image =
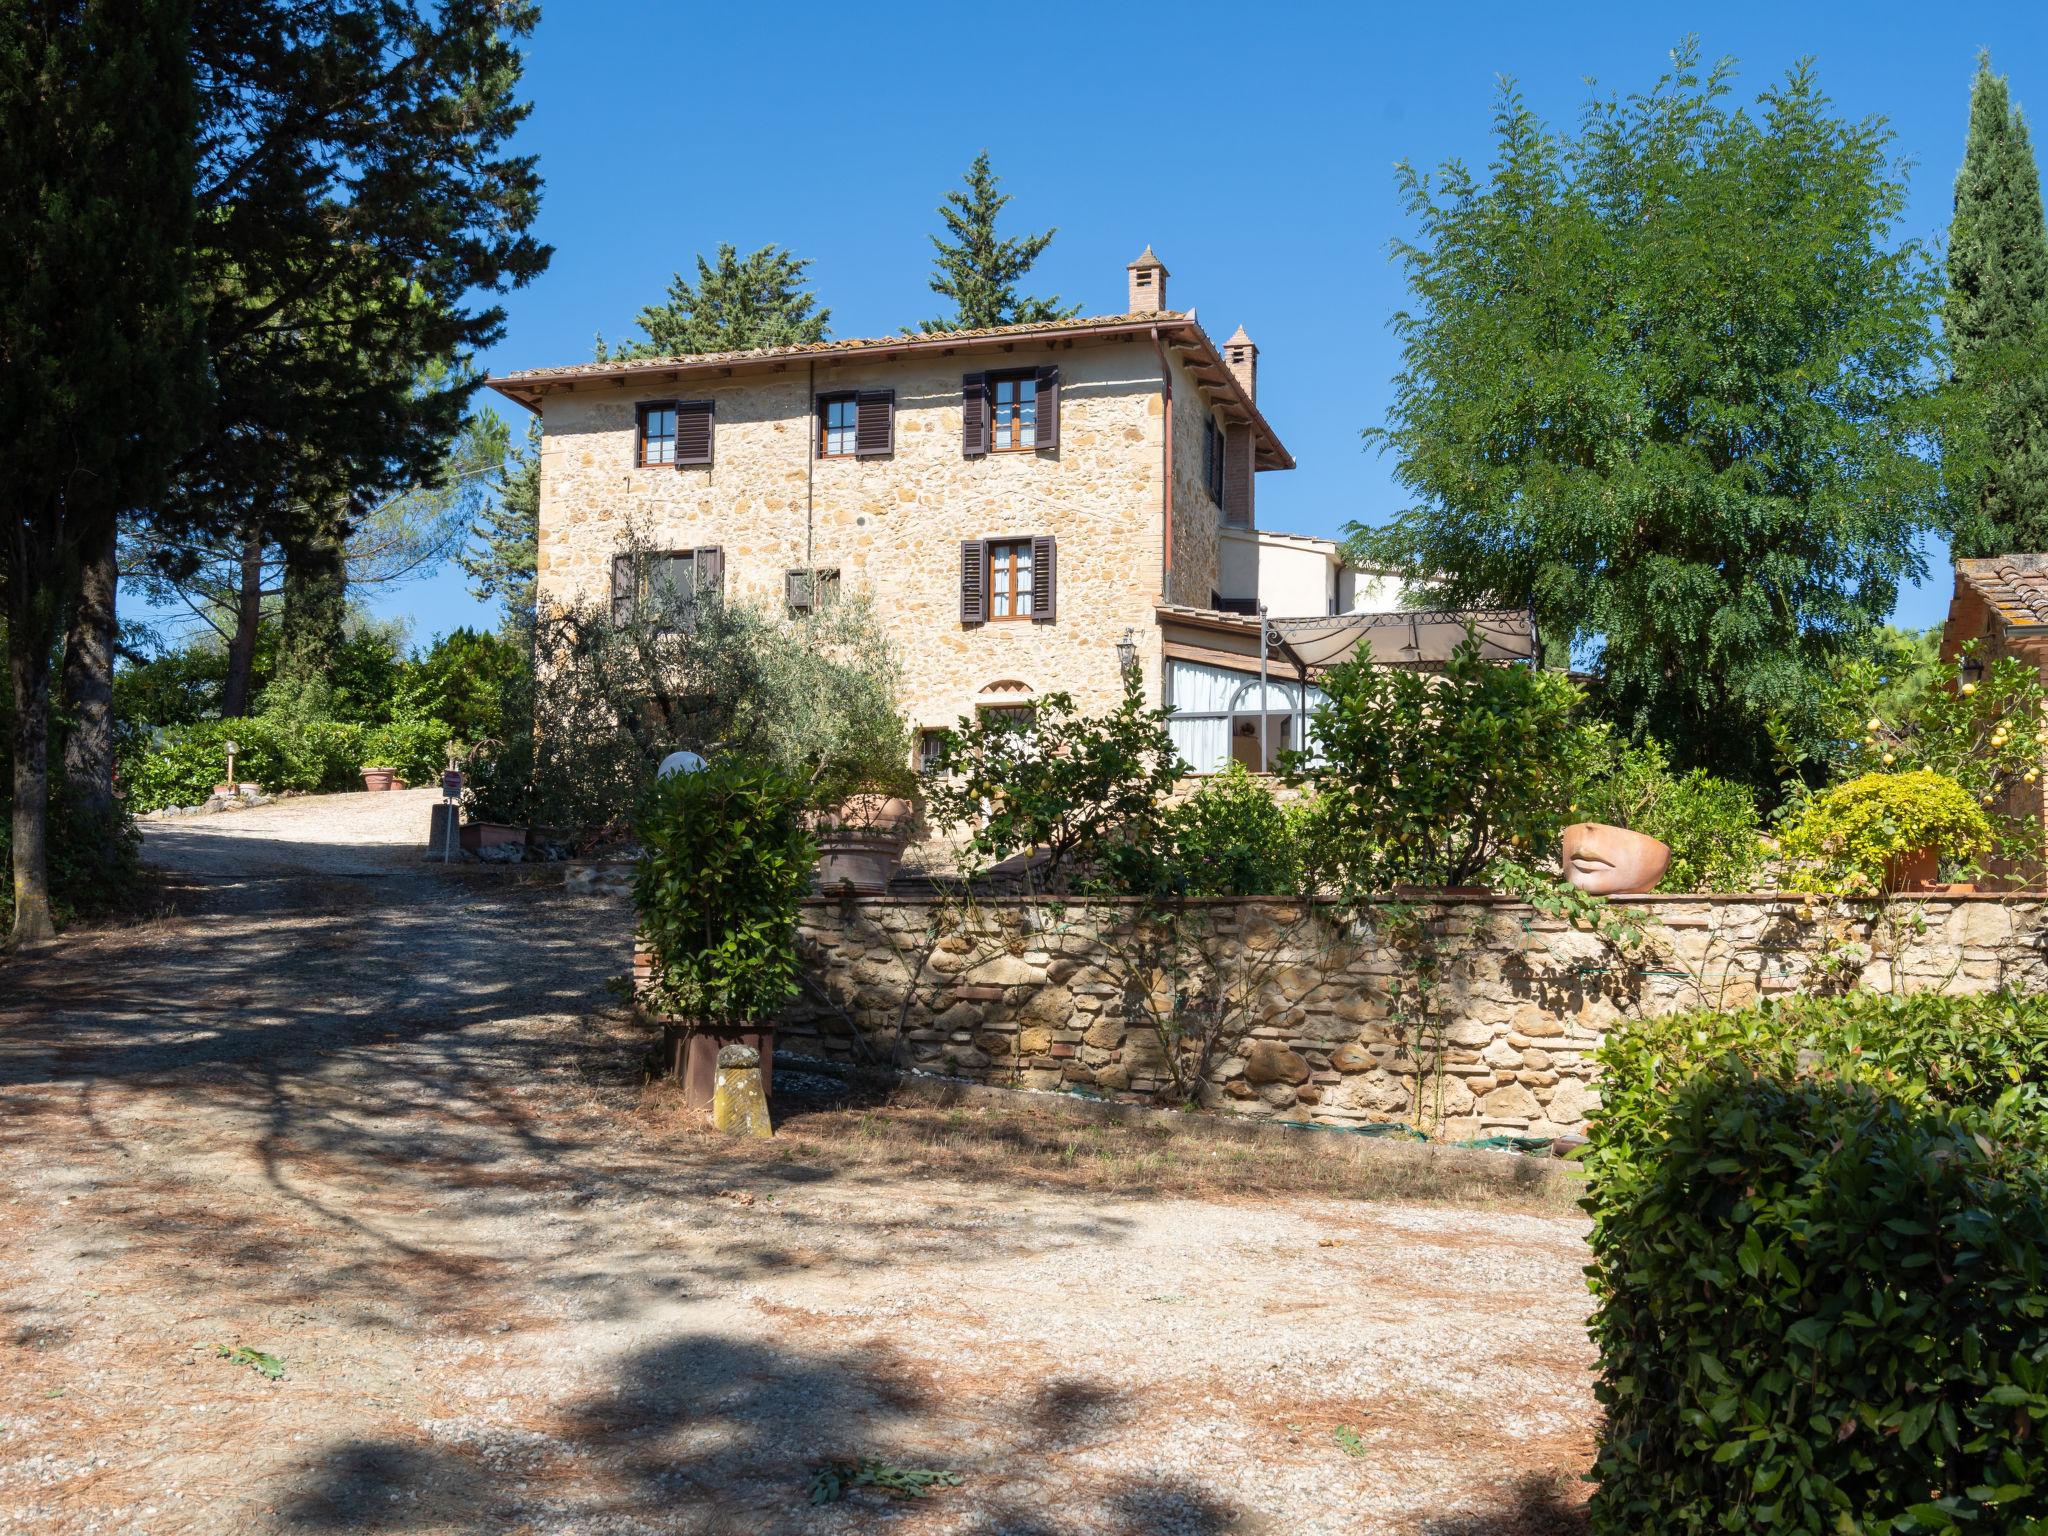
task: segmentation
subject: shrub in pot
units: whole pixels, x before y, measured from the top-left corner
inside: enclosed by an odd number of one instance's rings
[[[886,769],[877,768],[829,783],[816,791],[819,808],[811,818],[818,853],[817,878],[821,890],[877,894],[885,891],[915,830],[918,818],[915,775],[905,765]]]
[[[1674,774],[1661,743],[1651,739],[1638,744],[1604,744],[1577,791],[1571,809],[1584,823],[1603,824],[1655,840],[1669,849],[1669,861],[1653,888],[1674,892],[1745,890],[1754,887],[1763,861],[1759,816],[1754,796],[1747,787],[1697,769]]]
[[[1781,852],[1794,863],[1793,889],[1852,895],[1870,895],[1925,888],[1936,876],[1938,863],[1945,860],[1970,867],[1992,840],[1991,822],[1975,798],[1954,779],[1927,769],[1898,773],[1872,772],[1814,795],[1787,826],[1780,840]]]
[[[800,988],[796,934],[799,905],[810,892],[816,849],[806,823],[810,790],[803,780],[768,761],[724,753],[699,770],[658,779],[647,795],[635,829],[644,851],[634,885],[641,937],[651,958],[643,1005],[665,1020],[670,1069],[682,1078],[690,1104],[709,1105],[718,1046],[738,1040],[762,1051],[764,1085],[769,1079],[776,1015]]]

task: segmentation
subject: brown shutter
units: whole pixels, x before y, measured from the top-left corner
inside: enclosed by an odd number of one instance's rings
[[[822,458],[825,454],[827,411],[831,396],[819,395],[814,399],[814,419],[812,431],[812,449],[814,458]]]
[[[1213,495],[1216,476],[1216,437],[1213,421],[1205,419],[1203,425],[1202,448],[1202,474],[1204,487]]]
[[[1035,446],[1039,448],[1057,448],[1059,443],[1060,371],[1056,365],[1042,365],[1037,368],[1036,393]]]
[[[698,593],[722,593],[723,563],[722,548],[713,546],[694,549],[695,585]]]
[[[987,604],[986,594],[987,578],[986,541],[968,540],[961,543],[960,613],[962,625],[975,625],[986,622]]]
[[[634,558],[629,552],[614,555],[612,565],[611,588],[612,621],[616,624],[628,623],[632,619],[635,599]]]
[[[679,467],[708,465],[712,463],[713,441],[713,401],[678,402],[676,406],[676,462]]]
[[[1211,498],[1220,509],[1224,501],[1224,488],[1227,482],[1228,435],[1219,429],[1215,434],[1215,471],[1214,484],[1211,491]]]
[[[889,455],[893,450],[893,418],[894,396],[893,390],[860,391],[857,397],[856,414],[856,455],[861,457]]]
[[[989,451],[989,415],[987,373],[972,373],[964,376],[962,388],[963,418],[962,452],[964,457],[985,456]]]
[[[802,570],[792,570],[785,573],[785,603],[792,611],[805,611],[811,608],[812,573]]]
[[[1039,623],[1055,620],[1057,579],[1056,562],[1056,539],[1052,536],[1034,536],[1031,541],[1032,553],[1032,618]]]

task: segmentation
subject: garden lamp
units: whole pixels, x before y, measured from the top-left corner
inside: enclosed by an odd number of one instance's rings
[[[1959,663],[1959,671],[1963,681],[1973,684],[1980,681],[1985,670],[1983,661],[1973,654],[1965,656]]]

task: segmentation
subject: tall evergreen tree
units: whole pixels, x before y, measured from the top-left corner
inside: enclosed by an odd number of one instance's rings
[[[642,309],[636,319],[646,336],[608,352],[601,338],[597,346],[598,360],[686,355],[818,342],[827,338],[830,310],[819,309],[803,275],[811,263],[771,244],[741,257],[732,244],[720,244],[714,264],[697,255],[697,280],[693,285],[678,272],[672,276],[665,301]]]
[[[498,601],[504,613],[503,629],[510,634],[531,634],[537,603],[537,567],[541,422],[536,415],[529,420],[524,446],[512,449],[495,486],[495,495],[483,506],[472,527],[470,543],[456,554],[457,562],[471,579],[470,591],[479,601]]]
[[[48,878],[50,670],[86,565],[108,546],[120,510],[156,495],[192,427],[202,382],[192,282],[194,127],[190,8],[167,0],[15,0],[0,13],[0,250],[0,622],[6,630],[11,697],[13,941],[33,946],[53,937]]]
[[[1352,558],[1391,566],[1446,605],[1531,605],[1543,632],[1598,668],[1605,704],[1625,726],[1662,737],[1681,761],[1768,785],[1776,779],[1770,728],[1803,725],[1832,655],[1890,614],[1900,582],[1920,573],[1919,535],[1948,516],[1918,416],[1934,343],[1939,278],[1925,250],[1896,236],[1905,190],[1883,122],[1844,120],[1802,63],[1746,110],[1729,103],[1731,63],[1703,69],[1690,42],[1654,88],[1593,104],[1569,137],[1545,127],[1510,85],[1498,102],[1494,161],[1483,178],[1454,163],[1432,178],[1404,165],[1401,182],[1420,234],[1400,249],[1411,301],[1396,320],[1403,359],[1387,424],[1366,437],[1392,454],[1412,504],[1383,529],[1348,528]]]
[[[986,149],[977,154],[964,177],[967,189],[950,191],[938,210],[952,239],[930,236],[937,253],[929,288],[954,304],[954,313],[922,322],[922,331],[934,332],[1066,319],[1079,313],[1079,306],[1061,307],[1058,294],[1046,299],[1019,295],[1016,288],[1057,233],[1057,226],[1035,235],[1003,238],[996,233],[997,215],[1012,198],[999,190]]]
[[[2007,79],[1991,73],[1989,55],[1981,55],[1972,89],[1967,149],[1956,182],[1948,261],[1948,288],[1943,317],[1953,365],[1982,434],[1977,497],[1954,534],[1957,554],[1975,555],[2048,550],[2048,245],[2039,175],[2025,119],[2010,103]]]

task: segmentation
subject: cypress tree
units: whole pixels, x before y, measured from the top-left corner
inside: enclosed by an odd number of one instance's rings
[[[2048,241],[2038,172],[2025,119],[2010,103],[2007,78],[1992,74],[1988,55],[1981,55],[1973,86],[1966,153],[1956,184],[1943,322],[1955,370],[1982,432],[1978,493],[1953,540],[1958,555],[1979,555],[2048,550],[2048,295]]]
[[[1056,227],[1039,234],[1003,239],[996,234],[996,218],[1011,196],[1000,192],[986,149],[978,154],[965,174],[966,191],[950,191],[939,210],[952,238],[951,244],[937,235],[930,236],[937,252],[930,290],[954,301],[954,314],[922,322],[921,330],[928,332],[1050,321],[1078,315],[1079,306],[1061,307],[1057,294],[1048,299],[1019,295],[1015,289],[1057,232]]]

